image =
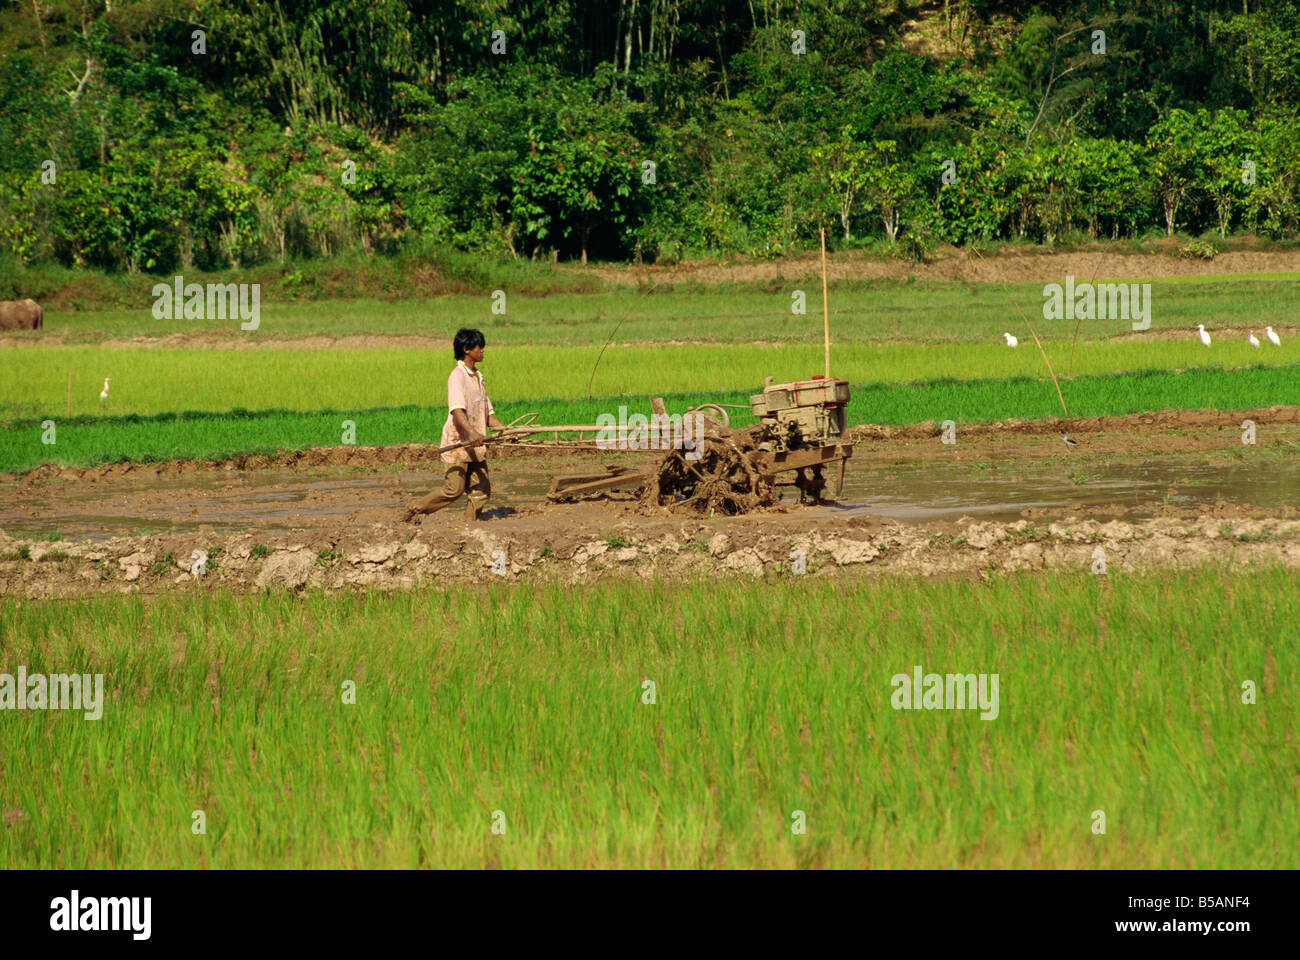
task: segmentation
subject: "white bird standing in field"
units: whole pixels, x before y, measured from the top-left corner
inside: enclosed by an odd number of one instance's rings
[[[1008,347],[1015,349],[1018,345],[1018,339],[1008,332],[1004,332],[1004,336]]]
[[[101,391],[100,398],[101,403],[107,400],[109,395],[109,385],[111,378],[105,378],[103,390]]]
[[[1273,330],[1271,326],[1267,326],[1266,329],[1266,336],[1271,343],[1276,346],[1280,346],[1280,339],[1277,333]]]
[[[1203,324],[1198,324],[1199,337],[1201,341],[1205,346],[1209,347],[1211,343],[1211,338],[1204,328]]]
[[[1256,348],[1260,348],[1260,342],[1256,336],[1251,332],[1248,337],[1248,341],[1251,347]]]

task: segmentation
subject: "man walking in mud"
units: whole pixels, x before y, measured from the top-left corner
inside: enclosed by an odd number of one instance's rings
[[[457,364],[448,378],[448,416],[443,428],[440,447],[468,441],[474,444],[442,453],[442,460],[448,464],[443,488],[430,494],[407,509],[404,520],[410,522],[425,514],[433,513],[457,500],[463,492],[467,494],[466,520],[478,520],[490,496],[486,445],[481,445],[489,427],[499,431],[506,427],[495,417],[493,406],[486,393],[482,374],[476,366],[484,360],[485,336],[477,329],[459,329],[453,341],[453,351]]]

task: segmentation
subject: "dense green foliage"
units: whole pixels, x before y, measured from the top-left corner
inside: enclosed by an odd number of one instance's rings
[[[0,601],[0,663],[12,671],[104,673],[101,720],[70,711],[4,711],[0,803],[11,819],[0,833],[0,862],[11,868],[608,866],[1104,867],[1295,868],[1300,817],[1294,794],[1297,645],[1283,642],[1300,614],[1295,571],[1266,567],[1237,572],[1204,568],[1155,576],[1019,575],[982,580],[770,580],[761,587],[712,578],[684,584],[490,585],[378,594],[130,596],[69,603]],[[987,721],[975,710],[892,710],[893,676],[924,671],[999,675],[998,716]],[[1258,705],[1241,704],[1242,681],[1259,684]],[[1108,818],[1104,837],[1091,832],[1096,809]],[[807,833],[791,832],[793,811],[805,812]],[[194,810],[204,811],[206,835],[191,832]],[[642,702],[647,678],[655,684],[654,704]]]
[[[516,256],[675,258],[703,250],[773,256],[813,241],[818,226],[831,226],[836,243],[898,243],[913,257],[935,244],[1003,238],[1052,243],[1069,237],[1246,231],[1286,237],[1300,232],[1300,6],[1295,0],[1023,4],[960,0],[920,8],[894,0],[639,0],[506,3],[502,0],[308,0],[295,4],[207,0],[50,0],[36,4],[5,0],[0,18],[0,255],[16,262],[91,265],[128,272],[215,269],[339,253],[456,247]]]

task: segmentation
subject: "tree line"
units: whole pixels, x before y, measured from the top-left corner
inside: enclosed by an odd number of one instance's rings
[[[425,244],[505,256],[663,260],[710,252],[776,256],[804,247],[823,226],[837,245],[928,246],[1011,239],[1050,244],[1076,238],[1243,232],[1293,238],[1300,229],[1300,10],[1296,0],[1021,4],[974,0],[936,2],[724,0],[371,0],[223,0],[13,0],[0,8],[0,256],[12,263],[59,263],[133,272],[214,269]]]

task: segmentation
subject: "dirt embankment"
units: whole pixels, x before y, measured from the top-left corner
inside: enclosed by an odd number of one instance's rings
[[[414,335],[376,334],[360,334],[335,337],[318,335],[281,339],[251,339],[213,331],[171,333],[161,337],[138,336],[128,339],[112,338],[93,343],[56,333],[37,336],[0,337],[0,349],[27,346],[97,346],[101,349],[135,349],[184,348],[225,350],[242,352],[262,350],[310,350],[396,348],[403,349],[419,349],[450,352],[451,340]]]
[[[1032,420],[1010,419],[983,424],[960,425],[958,429],[964,438],[990,439],[1000,436],[1044,436],[1064,434],[1075,437],[1109,434],[1124,438],[1127,443],[1130,438],[1169,434],[1173,431],[1205,431],[1240,430],[1240,424],[1245,420],[1276,425],[1300,423],[1300,407],[1278,405],[1273,407],[1239,411],[1195,410],[1167,410],[1113,417],[1073,418],[1047,418]],[[940,427],[934,420],[899,428],[877,425],[859,425],[849,430],[855,443],[875,439],[922,439],[940,435]]]
[[[631,489],[567,504],[548,504],[542,495],[553,474],[596,469],[607,458],[651,464],[660,454],[578,454],[519,447],[500,449],[488,522],[468,524],[455,506],[412,527],[399,521],[406,503],[441,482],[441,465],[428,444],[383,449],[325,448],[274,457],[241,457],[219,463],[119,464],[69,472],[50,467],[13,479],[0,540],[0,595],[24,598],[211,590],[412,588],[457,582],[488,584],[553,579],[580,584],[603,578],[974,576],[1021,570],[1136,572],[1203,563],[1279,563],[1300,569],[1300,501],[1275,488],[1295,474],[1290,449],[1300,445],[1300,407],[1253,411],[1179,411],[1095,420],[1008,422],[959,429],[957,445],[940,444],[935,425],[856,428],[852,466],[862,490],[879,495],[896,472],[927,483],[920,500],[951,497],[956,487],[995,468],[1003,487],[979,487],[982,496],[1006,497],[1006,483],[1026,488],[1030,474],[1048,474],[1068,492],[1049,501],[1031,492],[1008,514],[988,516],[983,499],[968,517],[955,510],[920,520],[875,516],[860,504],[810,508],[787,504],[741,516],[684,517],[647,510]],[[1113,463],[1136,463],[1144,480],[1129,494],[1096,479]],[[1195,487],[1197,471],[1209,471],[1234,500],[1174,495]],[[121,531],[97,544],[11,535],[17,530],[59,531],[72,538]],[[1244,452],[1240,425],[1245,418],[1259,423],[1259,445]],[[1167,481],[1151,481],[1151,463],[1165,461]],[[203,573],[190,572],[197,550],[209,557]]]
[[[0,594],[30,599],[100,594],[279,589],[406,589],[455,583],[489,584],[554,579],[579,584],[611,577],[641,580],[710,577],[837,577],[983,575],[1023,570],[1091,571],[1099,576],[1212,563],[1280,563],[1300,569],[1300,519],[1264,519],[1229,522],[1208,515],[1196,520],[1161,518],[1138,522],[1084,520],[1002,523],[969,521],[918,526],[856,516],[842,525],[767,515],[694,522],[585,517],[546,529],[497,527],[450,519],[416,533],[399,525],[375,525],[368,533],[340,538],[317,532],[260,537],[248,532],[222,537],[199,534],[121,538],[102,545],[29,542],[0,535]],[[193,568],[196,549],[208,554],[204,572]]]
[[[241,352],[271,350],[325,350],[374,349],[429,350],[444,356],[451,350],[451,341],[417,335],[399,334],[371,334],[334,337],[315,335],[298,338],[251,340],[213,332],[178,333],[160,337],[138,336],[128,339],[106,339],[97,343],[66,338],[61,334],[42,334],[29,337],[0,337],[0,350],[13,347],[97,345],[101,349],[135,349],[182,348],[224,350]],[[1158,328],[1141,332],[1122,332],[1106,338],[1111,341],[1130,341],[1137,342],[1190,340],[1196,336],[1195,330]],[[1214,337],[1221,340],[1244,339],[1250,334],[1261,334],[1259,327],[1212,326]],[[1300,327],[1280,320],[1272,326],[1284,341],[1300,336]],[[705,339],[673,339],[655,342],[664,346],[716,345],[716,341]],[[779,340],[752,340],[748,344],[764,347],[780,347],[791,342]],[[910,342],[901,340],[872,340],[876,344]],[[624,341],[621,346],[634,345],[635,341]]]
[[[874,257],[852,251],[828,257],[827,274],[829,280],[888,279],[988,283],[1034,283],[1060,282],[1068,275],[1081,281],[1093,278],[1100,282],[1129,279],[1300,271],[1300,250],[1239,250],[1220,253],[1210,260],[1180,256],[1181,240],[1160,241],[1153,252],[1122,252],[1096,249],[1058,252],[1049,250],[1010,248],[984,254],[974,250],[946,247],[938,249],[922,263]],[[812,252],[774,261],[693,262],[644,266],[610,265],[591,268],[604,283],[619,285],[674,285],[779,284],[821,276],[820,254]]]

